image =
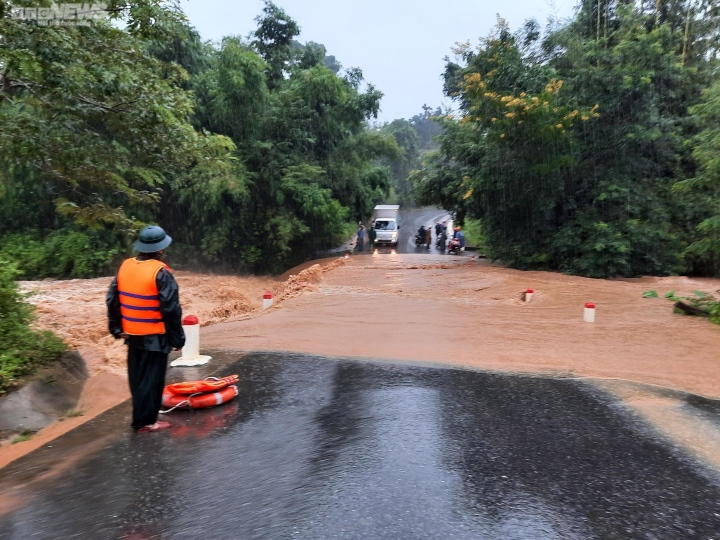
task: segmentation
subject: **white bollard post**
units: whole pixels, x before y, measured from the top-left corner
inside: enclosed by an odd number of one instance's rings
[[[267,309],[272,306],[273,302],[273,296],[271,292],[265,292],[263,296],[263,309]]]
[[[198,318],[192,314],[183,318],[183,330],[185,334],[185,345],[182,349],[182,356],[170,363],[171,367],[182,366],[196,366],[206,364],[213,357],[199,354],[199,335],[200,327]]]
[[[591,302],[587,302],[584,306],[584,318],[583,316],[585,322],[595,322],[595,303]]]
[[[528,288],[525,292],[524,296],[524,300],[526,303],[531,301],[534,291],[533,289]]]

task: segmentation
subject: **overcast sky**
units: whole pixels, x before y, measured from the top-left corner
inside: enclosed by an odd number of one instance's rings
[[[498,14],[506,20],[514,32],[528,19],[535,18],[544,28],[549,18],[564,19],[573,15],[576,0],[510,0],[506,1],[474,0],[275,0],[276,4],[300,25],[301,33],[297,38],[302,44],[311,41],[323,44],[329,55],[334,55],[344,68],[359,67],[366,81],[375,85],[384,95],[381,104],[380,121],[388,122],[398,118],[409,118],[421,112],[423,103],[434,107],[450,104],[442,93],[443,57],[452,55],[451,49],[456,42],[470,41],[474,45],[495,26]],[[228,35],[246,36],[257,27],[255,20],[265,6],[262,0],[181,0],[181,6],[204,40],[217,41]]]

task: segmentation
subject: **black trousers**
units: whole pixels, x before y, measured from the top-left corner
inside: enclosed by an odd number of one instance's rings
[[[146,350],[128,346],[128,354],[127,358],[128,376],[133,405],[132,422],[132,427],[136,429],[155,423],[162,403],[162,394],[165,384],[165,377],[168,357],[168,353]]]

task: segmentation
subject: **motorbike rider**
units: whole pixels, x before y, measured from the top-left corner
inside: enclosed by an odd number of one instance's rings
[[[445,231],[446,230],[442,228],[441,227],[440,232],[437,236],[437,240],[436,245],[438,249],[444,250],[446,246],[447,239],[447,235]]]
[[[424,243],[426,234],[426,229],[424,225],[421,225],[421,226],[418,230],[416,237],[416,245],[420,245]]]
[[[465,249],[465,238],[460,226],[456,226],[454,229],[454,233],[453,238],[457,240],[461,249]]]

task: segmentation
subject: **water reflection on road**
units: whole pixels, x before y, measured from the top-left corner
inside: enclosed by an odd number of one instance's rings
[[[609,397],[587,383],[395,364],[326,359],[296,355],[255,354],[244,357],[225,371],[240,374],[240,396],[228,405],[203,411],[171,413],[172,431],[141,435],[130,434],[114,418],[128,413],[114,410],[115,417],[95,420],[72,433],[72,443],[101,436],[111,428],[117,435],[100,450],[55,478],[37,481],[27,488],[19,486],[34,470],[46,467],[69,443],[25,457],[2,471],[0,499],[22,495],[22,504],[5,511],[0,522],[0,538],[229,538],[625,538],[711,538],[720,532],[720,482],[714,472],[665,444]]]

